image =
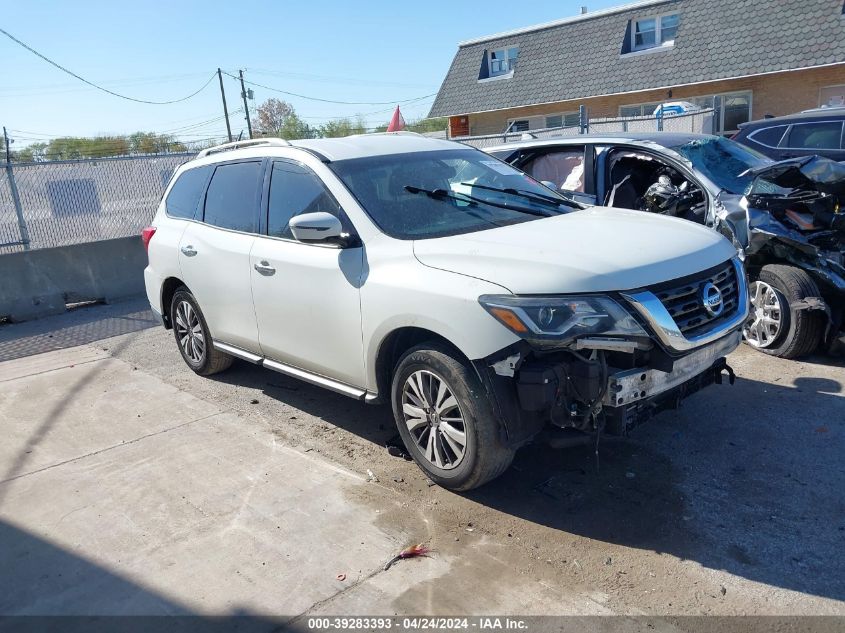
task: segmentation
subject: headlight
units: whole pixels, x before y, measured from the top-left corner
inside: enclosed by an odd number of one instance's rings
[[[484,295],[478,298],[482,306],[497,320],[520,337],[542,346],[561,346],[579,337],[596,335],[644,337],[648,335],[633,316],[612,299],[602,296],[532,297],[523,297],[511,295]]]

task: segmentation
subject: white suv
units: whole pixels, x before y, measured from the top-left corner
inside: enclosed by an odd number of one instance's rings
[[[623,434],[655,412],[731,372],[723,357],[737,346],[748,309],[745,273],[730,242],[712,231],[682,220],[600,207],[583,210],[509,165],[468,146],[404,133],[289,142],[273,139],[230,144],[205,151],[177,171],[144,238],[150,256],[144,279],[151,307],[173,331],[184,361],[200,376],[224,370],[237,357],[367,402],[391,401],[397,426],[410,454],[431,479],[447,488],[467,490],[495,478],[509,466],[515,451],[546,427],[556,433]]]

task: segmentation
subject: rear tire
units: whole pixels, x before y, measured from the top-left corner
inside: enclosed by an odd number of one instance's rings
[[[502,444],[498,431],[498,425],[487,395],[475,373],[465,362],[457,359],[451,350],[436,343],[428,343],[417,346],[405,353],[396,366],[391,391],[393,411],[399,432],[410,455],[432,481],[450,490],[465,491],[478,487],[501,475],[512,462],[515,452]]]
[[[185,363],[198,375],[207,376],[221,372],[230,367],[234,358],[215,349],[209,329],[203,314],[196,300],[187,288],[183,286],[176,290],[171,301],[170,316],[176,342]]]
[[[820,296],[819,289],[812,277],[803,270],[791,266],[774,264],[763,267],[757,280],[751,283],[750,293],[753,313],[744,330],[745,339],[748,344],[763,353],[787,359],[793,359],[810,354],[817,349],[823,336],[825,325],[825,316],[822,312],[790,308],[791,304],[807,298]]]

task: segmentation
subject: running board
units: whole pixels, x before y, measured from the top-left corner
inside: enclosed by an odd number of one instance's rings
[[[249,352],[238,347],[214,340],[213,346],[220,351],[251,363],[256,364],[281,373],[359,400],[373,401],[372,395],[363,390],[329,378],[292,366],[265,358],[259,355]]]
[[[285,364],[270,360],[265,358],[262,363],[263,366],[286,375],[303,380],[312,384],[323,387],[344,395],[360,400],[364,398],[366,394],[365,390],[353,387],[341,382]]]
[[[230,355],[254,364],[261,364],[263,357],[252,353],[237,347],[214,340],[213,343],[215,349]]]

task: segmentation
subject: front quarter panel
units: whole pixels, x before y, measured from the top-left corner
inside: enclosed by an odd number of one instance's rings
[[[471,360],[481,359],[516,342],[520,339],[500,324],[481,307],[477,300],[482,294],[510,294],[505,288],[476,278],[423,266],[413,255],[413,242],[396,240],[383,235],[367,244],[366,257],[368,272],[361,289],[362,326],[368,391],[377,393],[376,361],[381,344],[393,330],[405,327],[414,327],[429,330],[445,338]]]

